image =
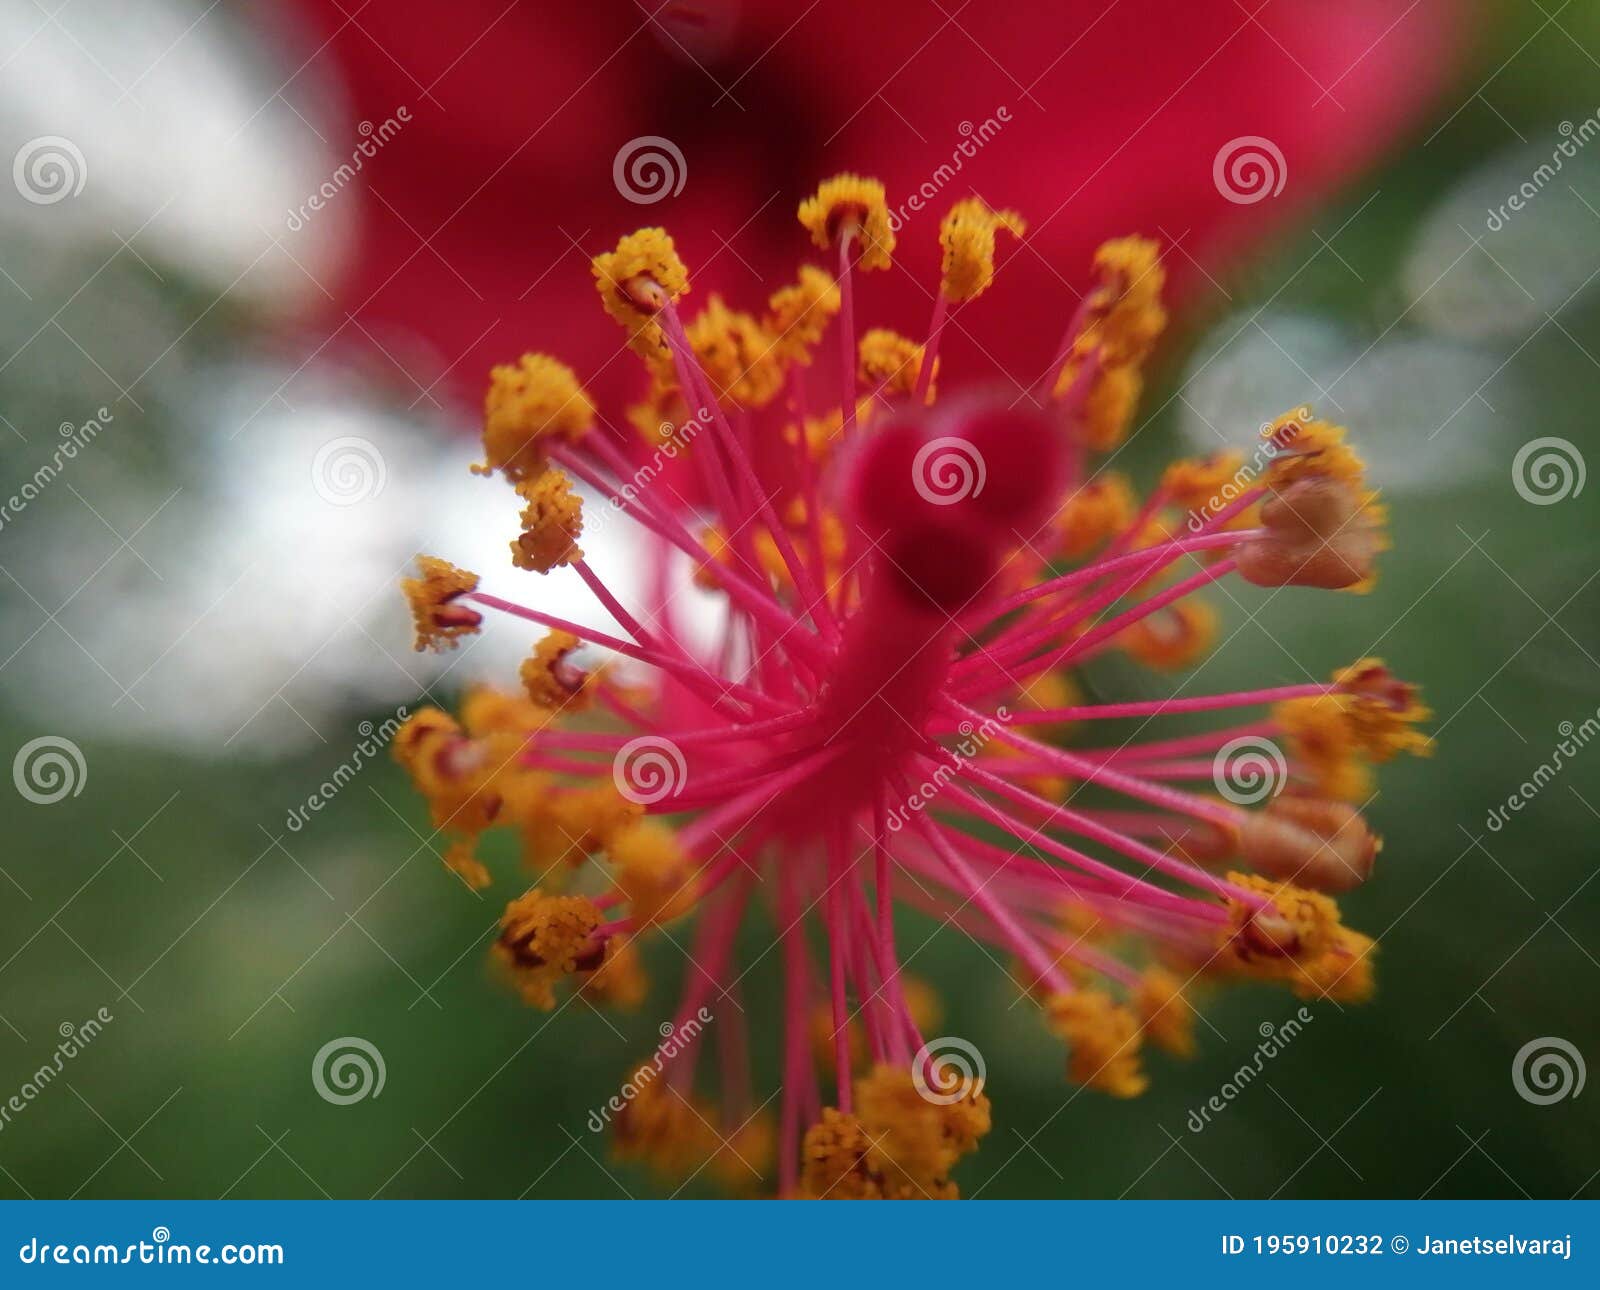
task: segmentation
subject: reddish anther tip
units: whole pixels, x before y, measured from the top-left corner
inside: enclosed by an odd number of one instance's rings
[[[477,628],[482,625],[483,615],[477,611],[463,605],[452,603],[447,603],[439,606],[434,613],[435,622],[441,627]]]
[[[849,463],[842,487],[845,512],[867,539],[878,545],[911,588],[946,611],[980,596],[1005,552],[1031,539],[1055,512],[1066,484],[1066,435],[1053,416],[1032,408],[1010,408],[1000,397],[983,396],[929,409],[906,406],[872,432]]]

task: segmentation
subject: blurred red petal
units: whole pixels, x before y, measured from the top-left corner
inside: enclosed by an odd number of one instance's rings
[[[666,4],[651,21],[643,5],[594,3],[545,12],[500,0],[387,0],[351,11],[348,0],[301,0],[314,66],[348,88],[350,121],[382,122],[404,104],[413,119],[362,168],[362,191],[335,199],[359,205],[359,238],[328,325],[344,329],[348,312],[373,336],[409,332],[432,344],[430,358],[406,357],[406,379],[476,395],[486,366],[532,347],[560,352],[605,396],[632,389],[636,375],[592,297],[586,258],[646,222],[670,225],[694,276],[694,302],[714,289],[753,302],[787,279],[809,249],[792,216],[799,198],[823,176],[847,168],[882,177],[896,205],[926,184],[939,190],[924,213],[909,215],[896,268],[862,284],[870,318],[921,333],[937,276],[936,219],[953,199],[971,192],[1025,212],[1033,230],[1002,270],[971,341],[957,325],[946,338],[947,371],[982,370],[991,362],[1028,379],[1044,365],[1098,241],[1137,230],[1176,245],[1168,260],[1178,297],[1222,273],[1233,256],[1317,204],[1419,119],[1457,65],[1474,7],[1463,0],[1265,0],[1110,0],[1090,6],[1020,0],[1003,7],[907,0],[819,0],[808,9],[711,1]],[[671,139],[687,160],[684,190],[651,205],[629,202],[612,181],[613,156],[643,134]],[[1266,140],[1282,155],[1282,192],[1251,203],[1226,198],[1212,174],[1220,150],[1250,136]]]

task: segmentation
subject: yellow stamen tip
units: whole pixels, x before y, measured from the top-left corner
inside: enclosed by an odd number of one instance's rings
[[[846,173],[824,181],[816,192],[801,203],[797,212],[800,222],[811,234],[815,245],[825,249],[836,245],[842,236],[853,235],[859,248],[859,267],[864,270],[888,269],[896,240],[892,229],[883,183]]]

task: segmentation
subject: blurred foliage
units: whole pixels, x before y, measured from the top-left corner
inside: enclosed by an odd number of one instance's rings
[[[365,770],[299,833],[285,833],[285,818],[355,746],[357,711],[344,738],[292,760],[186,759],[142,748],[84,741],[90,778],[81,796],[48,808],[8,799],[0,912],[0,1100],[52,1054],[58,1026],[108,1008],[116,1019],[37,1099],[0,1128],[0,1194],[119,1196],[611,1196],[659,1194],[647,1175],[612,1163],[585,1121],[654,1042],[683,958],[670,942],[655,946],[653,1001],[636,1016],[603,1015],[575,1000],[552,1016],[531,1012],[490,981],[483,951],[500,906],[443,875],[420,806],[387,759]],[[1060,1049],[985,953],[960,936],[943,935],[910,965],[944,993],[947,1030],[969,1037],[986,1055],[996,1130],[960,1176],[965,1193],[987,1196],[1592,1196],[1600,1097],[1531,1106],[1512,1090],[1511,1058],[1529,1038],[1557,1034],[1600,1064],[1600,884],[1593,884],[1600,752],[1583,754],[1498,834],[1485,831],[1486,814],[1551,754],[1559,723],[1592,715],[1600,692],[1600,584],[1595,579],[1595,488],[1561,505],[1531,508],[1512,491],[1508,463],[1497,475],[1398,504],[1380,588],[1366,598],[1238,590],[1217,599],[1229,643],[1188,681],[1190,692],[1298,680],[1370,651],[1422,682],[1439,716],[1437,757],[1387,766],[1371,818],[1387,839],[1376,882],[1347,900],[1347,921],[1381,937],[1380,997],[1365,1008],[1314,1004],[1315,1021],[1201,1134],[1184,1122],[1254,1051],[1262,1025],[1293,1016],[1298,1001],[1262,989],[1231,992],[1207,1006],[1198,1059],[1182,1066],[1155,1058],[1151,1093],[1131,1104],[1077,1094],[1062,1080]],[[1391,286],[1406,243],[1426,208],[1489,152],[1595,110],[1600,12],[1573,4],[1553,27],[1537,6],[1514,6],[1465,78],[1460,112],[1312,222],[1326,236],[1377,190],[1372,206],[1338,238],[1336,255],[1305,229],[1228,285],[1232,309],[1254,307],[1292,279],[1294,306],[1382,333],[1406,308]],[[1600,376],[1600,310],[1589,296],[1515,353],[1513,374],[1539,392],[1538,418],[1518,435],[1564,434],[1600,464],[1591,400]],[[329,1038],[360,1034],[385,1055],[383,1094],[347,1108],[322,1102],[310,1085],[311,1058]],[[4,373],[0,396],[46,424],[82,415],[43,361]],[[759,967],[745,983],[761,1086],[774,1087],[775,973]],[[102,282],[98,298],[192,318],[205,305],[146,279]],[[1148,481],[1178,446],[1172,404],[1129,452],[1131,472]],[[1112,662],[1090,678],[1102,695],[1159,694],[1164,683]],[[218,311],[184,341],[193,355],[228,348],[247,325]],[[6,653],[40,625],[42,611],[10,598]],[[13,718],[0,721],[0,746],[13,750],[40,730]],[[160,470],[160,416],[145,416],[150,469]],[[1175,351],[1150,407],[1166,399],[1185,359]],[[760,956],[765,928],[751,927],[741,958]]]

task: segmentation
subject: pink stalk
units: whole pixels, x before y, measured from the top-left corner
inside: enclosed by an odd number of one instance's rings
[[[731,891],[718,908],[705,917],[697,934],[695,952],[690,955],[692,969],[673,1023],[673,1031],[677,1034],[699,1011],[726,973],[736,934],[744,913],[751,887],[751,880],[747,878]],[[691,1043],[676,1053],[670,1079],[674,1088],[685,1095],[692,1086],[699,1044]]]
[[[717,809],[704,813],[682,830],[679,835],[680,844],[687,854],[694,854],[698,847],[717,838],[718,832],[743,816],[759,811],[781,794],[803,780],[824,764],[843,754],[847,749],[840,747],[823,748],[785,771],[762,780],[754,788]]]
[[[801,916],[793,871],[781,865],[777,871],[777,914],[784,967],[784,1071],[780,1126],[779,1157],[780,1195],[792,1195],[798,1186],[802,1083],[814,1075],[810,1056],[808,978]]]
[[[986,622],[992,622],[1028,604],[1095,581],[1109,573],[1149,563],[1155,557],[1168,556],[1163,565],[1186,553],[1202,550],[1227,548],[1261,534],[1266,530],[1254,529],[1178,540],[1099,560],[1063,575],[1021,590],[992,606],[981,606],[979,611]]]
[[[854,312],[854,296],[851,245],[856,235],[854,223],[847,223],[840,232],[838,281],[841,294],[841,306],[839,314],[841,369],[841,438],[848,440],[856,426],[856,346]]]
[[[1034,395],[1036,402],[1042,404],[1050,399],[1061,371],[1070,357],[1074,344],[1085,328],[1090,316],[1093,292],[1086,292],[1072,314],[1059,343],[1053,359],[1035,388]]]
[[[1187,907],[1192,902],[1087,854],[1043,832],[1043,826],[1031,828],[962,788],[946,787],[952,801],[959,802],[981,818],[1011,834],[1026,845],[1037,848],[1113,886],[1118,900],[1136,900],[1156,908]],[[969,764],[962,770],[963,777],[1043,814],[1046,824],[1061,824],[1127,854],[1140,851],[1142,845],[1079,815]],[[1137,857],[1194,887],[1233,894],[1234,888],[1174,858],[1155,851],[1161,863],[1142,853]]]
[[[687,555],[700,569],[710,571],[721,588],[746,611],[777,632],[784,648],[816,658],[822,646],[800,621],[783,608],[770,591],[735,568],[718,560],[675,520],[659,518],[636,501],[627,499],[614,487],[576,458],[559,452],[552,455],[571,473],[612,500],[640,524]]]
[[[1117,580],[1098,590],[1088,599],[1026,615],[977,652],[958,663],[952,676],[960,680],[982,670],[1000,670],[1009,665],[1019,663],[1033,651],[1110,606],[1165,567],[1171,560],[1158,556],[1137,565]],[[995,679],[991,678],[983,683],[993,689]],[[1006,672],[1003,679],[1008,682],[1016,679]]]
[[[1051,671],[1067,662],[1086,658],[1094,648],[1142,619],[1205,585],[1219,580],[1234,569],[1235,561],[1230,557],[1141,602],[1098,627],[1080,636],[1076,636],[1050,651],[1021,660],[1014,657],[1019,648],[1034,648],[1033,644],[1012,647],[998,662],[1006,680],[1013,683],[1027,675]],[[1105,602],[1119,598],[1129,587],[1122,585],[1108,588],[1098,604],[1091,602],[1065,620],[1046,629],[1046,636],[1057,635],[1105,607]],[[971,670],[968,665],[991,661],[981,654],[964,660],[954,671]],[[968,686],[962,692],[964,697],[972,697],[974,687]],[[1135,575],[1129,580],[1133,585],[1144,579]]]
[[[1082,755],[1104,760],[1142,763],[1195,753],[1211,752],[1230,740],[1249,735],[1266,735],[1276,730],[1276,724],[1270,720],[1261,720],[1174,739],[1102,749],[1073,749]]]
[[[561,618],[543,613],[487,593],[465,592],[460,598],[573,635],[580,639],[653,666],[676,677],[715,709],[724,712],[726,700],[732,698],[768,712],[786,714],[790,709],[757,691],[721,680],[698,664],[688,663]]]
[[[1318,682],[1185,698],[1173,697],[1165,699],[1018,711],[1009,713],[1008,722],[1018,725],[1052,724],[1071,721],[1165,716],[1178,713],[1211,711],[1239,707],[1271,704],[1290,699],[1319,696],[1335,692],[1336,687]]]
[[[1056,992],[1068,992],[1072,988],[1051,958],[1028,932],[977,878],[945,836],[941,828],[919,812],[913,818],[913,824],[954,876],[959,890],[1001,930],[1013,951],[1045,982]],[[896,787],[903,794],[908,793],[902,780]]]
[[[900,997],[899,967],[896,955],[893,917],[892,872],[892,859],[886,843],[887,804],[881,790],[874,804],[874,890],[876,913],[876,933],[880,966],[886,985],[896,997]]]
[[[994,736],[1031,754],[1038,761],[1070,776],[1096,783],[1168,810],[1206,820],[1228,828],[1237,827],[1242,814],[1238,808],[1149,784],[1131,775],[1088,761],[1082,757],[1028,738],[1014,731],[999,727]],[[969,720],[983,715],[956,703],[947,701],[950,707]]]
[[[963,768],[963,776],[1040,814],[1047,823],[1060,825],[1193,887],[1229,899],[1240,900],[1257,909],[1268,903],[1265,897],[1230,883],[1194,865],[1119,833],[1076,811],[1064,807],[969,764]],[[1209,806],[1209,802],[1139,781],[1129,779],[1142,790],[1162,794],[1176,801]],[[1211,822],[1222,822],[1207,814]],[[1035,839],[1033,844],[1043,846],[1042,841]]]
[[[943,332],[947,319],[949,302],[941,288],[936,297],[928,335],[916,381],[913,398],[917,403],[926,404],[930,401],[928,397]]]
[[[814,618],[825,639],[836,640],[838,628],[830,609],[811,579],[809,571],[794,548],[786,527],[779,518],[756,473],[747,453],[728,423],[717,400],[709,391],[709,381],[693,353],[674,306],[668,301],[662,307],[659,316],[686,388],[692,388],[697,379],[701,383],[717,436],[734,469],[735,478],[742,483],[751,505],[742,511],[726,507],[722,512],[732,534],[733,517],[754,508],[762,516],[803,604]]]
[[[1109,641],[1127,628],[1204,586],[1220,580],[1235,569],[1237,561],[1229,556],[1136,605],[1067,644],[1053,666],[1091,656],[1097,646]]]
[[[827,907],[831,999],[838,1108],[845,1115],[851,1114],[853,1097],[850,1055],[848,1010],[845,959],[848,936],[844,903],[846,874],[845,846],[841,829],[835,829],[828,840]]]

